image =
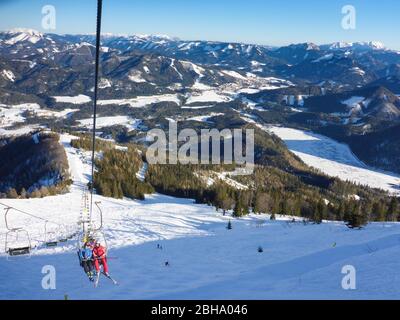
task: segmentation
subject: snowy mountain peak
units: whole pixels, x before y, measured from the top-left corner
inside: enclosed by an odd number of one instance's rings
[[[382,50],[387,48],[385,46],[382,42],[375,41],[371,41],[369,42],[368,43],[371,48]]]
[[[304,45],[306,46],[306,50],[320,50],[320,48],[318,47],[319,46],[313,43],[305,43]]]
[[[287,47],[292,48],[300,48],[308,51],[313,50],[320,50],[319,46],[314,43],[310,42],[308,42],[304,43],[292,44]]]
[[[131,38],[135,39],[139,39],[149,41],[156,41],[154,42],[161,41],[174,41],[178,40],[177,38],[173,38],[167,35],[159,34],[136,34],[131,36]]]
[[[340,49],[349,49],[349,48],[353,49],[374,50],[385,50],[386,48],[384,44],[380,42],[376,41],[371,41],[367,42],[335,42],[331,44],[327,45],[328,48],[333,50]]]
[[[44,34],[36,30],[32,29],[21,28],[17,28],[9,31],[5,33],[11,37],[5,41],[5,44],[11,45],[24,41],[28,41],[34,44],[44,38]]]

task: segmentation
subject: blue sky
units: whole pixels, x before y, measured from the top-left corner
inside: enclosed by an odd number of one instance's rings
[[[104,0],[104,19],[103,32],[122,34],[165,34],[188,40],[214,40],[279,45],[310,41],[318,44],[339,41],[380,41],[391,48],[400,49],[400,20],[398,16],[400,9],[400,1],[394,0],[244,0]],[[0,0],[0,30],[6,30],[17,27],[33,28],[41,31],[42,7],[47,4],[54,5],[57,11],[57,28],[54,33],[93,33],[95,29],[96,0]],[[357,9],[357,24],[355,30],[344,30],[341,26],[342,15],[341,8],[349,3]]]

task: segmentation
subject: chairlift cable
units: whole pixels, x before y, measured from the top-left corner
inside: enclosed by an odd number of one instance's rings
[[[101,32],[102,10],[102,0],[97,0],[97,14],[96,37],[96,50],[95,73],[95,81],[94,92],[93,115],[93,121],[92,144],[92,157],[91,162],[92,160],[91,169],[91,189],[90,210],[90,214],[89,218],[92,219],[93,205],[94,181],[95,144],[96,138],[96,124],[97,108],[98,90],[99,72],[100,58]]]
[[[52,221],[48,219],[43,218],[27,212],[5,204],[0,202],[0,205],[4,206],[6,209],[9,208],[13,210],[23,214],[45,222],[49,222],[55,224],[59,226],[66,226],[62,224],[57,222]]]

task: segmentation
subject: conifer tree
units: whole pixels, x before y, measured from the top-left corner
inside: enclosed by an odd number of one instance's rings
[[[352,229],[356,228],[360,229],[365,225],[367,224],[368,220],[368,219],[367,215],[362,212],[361,207],[359,203],[357,203],[350,207],[352,209],[351,210],[347,216],[345,222],[348,227]]]
[[[388,208],[388,217],[390,221],[397,221],[398,217],[398,201],[396,197],[392,197],[391,201]]]
[[[16,190],[14,189],[16,188],[10,188],[7,192],[7,198],[15,199],[18,198],[18,194]]]
[[[372,212],[378,221],[382,221],[382,222],[386,220],[386,217],[384,208],[382,203],[380,202],[382,201],[377,201],[373,204],[372,208]]]
[[[22,188],[21,192],[20,193],[20,198],[25,199],[27,197],[27,193],[25,189],[26,188]]]

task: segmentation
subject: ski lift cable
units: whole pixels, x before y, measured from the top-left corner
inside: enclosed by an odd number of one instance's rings
[[[59,226],[64,226],[63,224],[40,217],[22,210],[16,208],[5,204],[0,202],[0,205],[4,206],[6,210],[7,209],[11,209],[18,212],[23,214],[45,222],[49,222],[55,224]]]
[[[94,181],[95,152],[96,130],[97,103],[98,93],[99,70],[100,60],[101,30],[102,12],[102,0],[97,0],[97,14],[96,37],[96,50],[95,73],[95,81],[94,92],[93,115],[93,121],[92,144],[92,159],[91,157],[92,162],[91,167],[91,191],[90,208],[90,212],[89,216],[90,220],[92,219],[93,205]]]

